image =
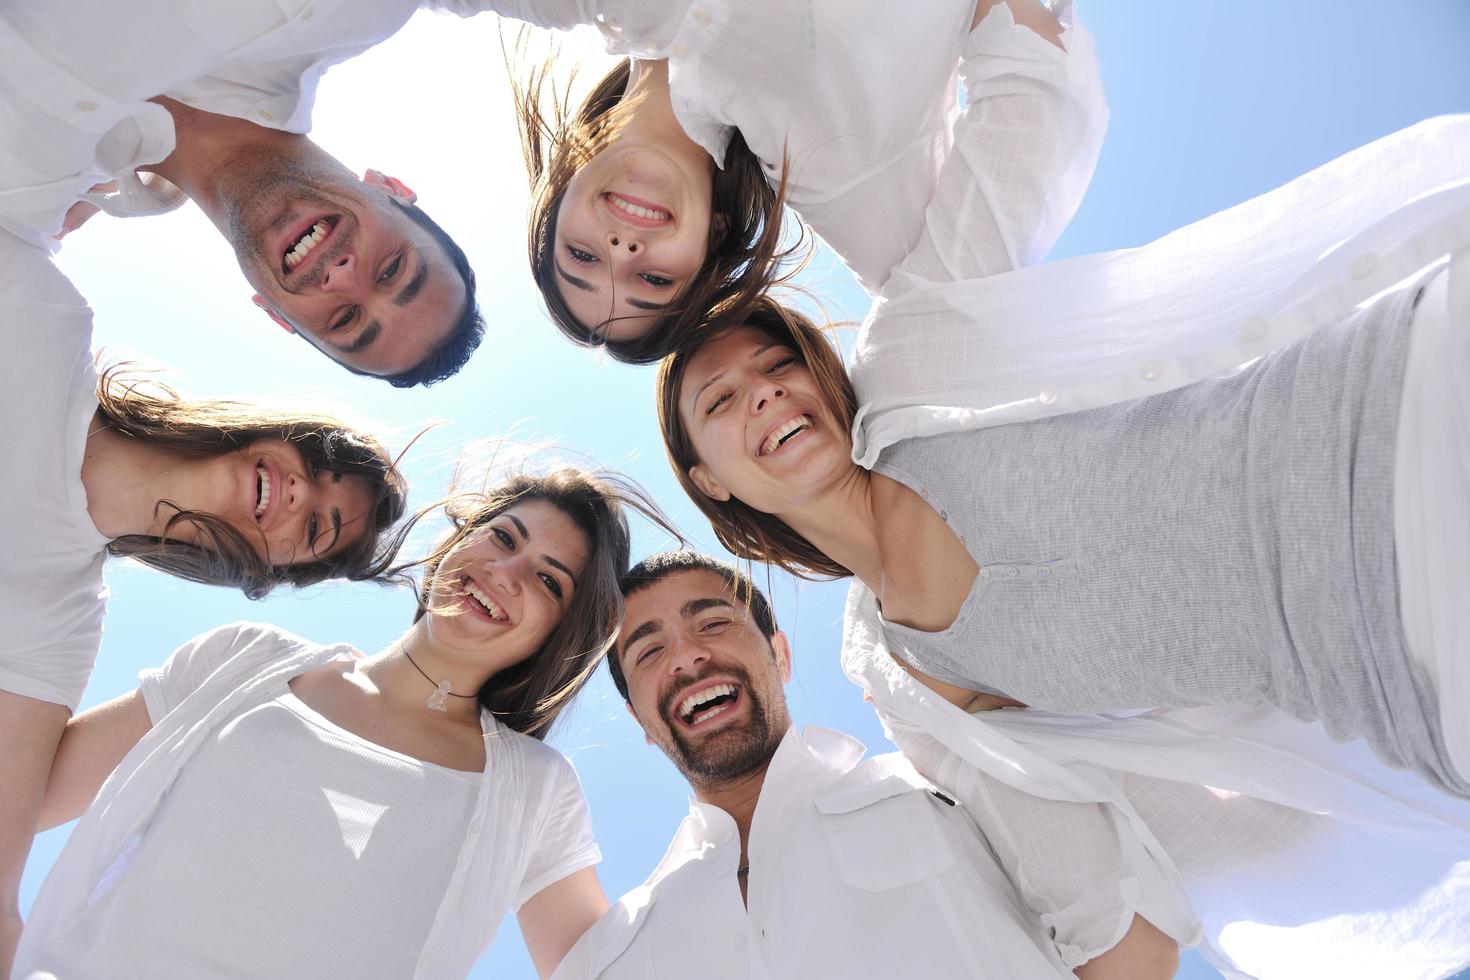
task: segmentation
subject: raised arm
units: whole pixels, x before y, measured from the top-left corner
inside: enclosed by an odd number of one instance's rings
[[[543,978],[549,977],[574,944],[610,907],[593,867],[586,867],[566,876],[539,891],[521,907],[518,917],[524,940],[539,975]]]
[[[0,758],[5,759],[5,776],[0,785],[0,976],[8,976],[21,929],[18,892],[20,880],[34,835],[52,761],[69,714],[66,706],[0,691]]]
[[[53,761],[35,829],[48,829],[80,816],[96,796],[99,789],[121,760],[153,726],[143,695],[136,690],[79,714],[67,722]]]

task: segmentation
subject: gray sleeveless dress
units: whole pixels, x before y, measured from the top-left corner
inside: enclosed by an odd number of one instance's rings
[[[911,440],[887,448],[874,469],[923,495],[961,539],[981,569],[953,624],[938,634],[883,623],[890,649],[933,677],[969,688],[1000,693],[1037,707],[1074,712],[1215,704],[1254,706],[1267,701],[1300,720],[1320,719],[1334,739],[1365,738],[1386,763],[1414,770],[1456,795],[1470,796],[1470,783],[1447,762],[1433,687],[1405,649],[1398,610],[1392,501],[1396,424],[1416,286],[1389,295],[1366,309],[1232,373],[1146,399],[1037,421]]]

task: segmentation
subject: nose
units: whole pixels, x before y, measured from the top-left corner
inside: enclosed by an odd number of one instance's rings
[[[327,265],[323,272],[321,283],[321,289],[326,292],[343,291],[352,287],[355,283],[357,269],[355,256],[349,252],[339,256]]]
[[[667,662],[670,673],[690,673],[696,671],[698,667],[709,659],[708,653],[701,644],[686,636],[676,635],[671,640],[669,656]]]
[[[519,551],[512,555],[493,558],[489,561],[487,570],[493,585],[511,596],[520,594],[522,587],[522,578],[529,573],[529,562],[523,552]]]
[[[625,230],[609,230],[607,234],[607,242],[611,253],[615,258],[621,255],[635,256],[643,247],[642,243],[636,235],[631,235]]]
[[[752,411],[758,414],[777,400],[786,398],[786,392],[780,382],[763,375],[752,383],[750,390]]]
[[[288,512],[293,513],[304,510],[308,510],[313,506],[318,489],[312,481],[304,474],[292,473],[287,478],[286,496],[284,502]]]

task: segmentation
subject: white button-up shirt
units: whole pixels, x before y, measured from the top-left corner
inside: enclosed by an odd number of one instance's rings
[[[897,269],[861,329],[851,367],[860,407],[853,432],[855,462],[871,467],[883,449],[899,440],[1069,413],[1160,393],[1221,373],[1294,341],[1470,242],[1470,115],[1434,118],[1365,146],[1279,188],[1137,248],[1079,257],[993,276],[994,269],[942,268],[920,253]]]
[[[695,801],[661,863],[645,883],[625,896],[578,942],[554,975],[558,978],[685,978],[692,971],[709,978],[987,977],[1008,980],[1068,976],[1068,968],[1114,945],[1136,912],[1163,918],[1141,893],[1149,887],[1122,873],[1111,826],[1099,811],[1001,791],[974,810],[950,803],[895,753],[860,761],[864,746],[844,734],[809,726],[804,734],[788,731],[767,772],[748,837],[748,905],[742,904],[738,878],[741,848],[735,821],[719,808]],[[1086,949],[1067,943],[1066,933],[1093,933],[1100,948]]]
[[[0,176],[0,226],[34,245],[50,248],[70,205],[87,198],[116,216],[150,214],[178,206],[183,196],[165,180],[143,184],[134,169],[164,160],[176,145],[172,120],[165,109],[146,100],[164,94],[201,110],[242,118],[266,127],[300,133],[308,131],[316,86],[327,68],[367,49],[397,32],[421,4],[417,0],[139,0],[122,7],[102,0],[51,0],[7,5],[0,12]],[[117,191],[92,193],[92,186],[118,179]]]
[[[786,201],[840,257],[869,292],[877,293],[898,263],[917,250],[940,268],[1003,271],[1038,261],[1049,251],[1078,207],[1093,172],[1109,118],[1090,34],[1062,3],[1065,52],[1016,22],[1002,3],[971,31],[975,0],[929,0],[914,5],[876,0],[835,4],[774,0],[448,0],[460,14],[486,8],[545,27],[599,26],[612,53],[668,60],[672,107],[684,130],[721,165],[737,128],[774,185],[786,160]],[[956,107],[957,81],[965,86],[966,107]]]

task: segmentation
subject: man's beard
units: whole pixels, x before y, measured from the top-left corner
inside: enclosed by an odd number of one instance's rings
[[[681,693],[698,683],[702,677],[682,686],[668,697],[671,709],[664,712],[664,720],[670,730],[673,746],[665,751],[692,784],[720,783],[743,777],[768,765],[779,746],[789,722],[774,730],[765,706],[760,697],[755,694],[747,672],[732,666],[723,671],[737,679],[749,704],[748,718],[743,722],[727,726],[707,736],[701,737],[685,732],[671,719],[672,703]]]
[[[276,234],[313,207],[326,211],[343,211],[343,203],[325,195],[322,188],[345,188],[357,184],[354,176],[338,163],[287,157],[252,147],[232,157],[226,174],[219,179],[218,190],[223,225],[221,229],[248,279],[269,269],[268,281],[273,281],[284,272],[279,268],[284,256],[272,254],[266,236]],[[282,214],[280,205],[287,200],[292,201],[292,210]]]

